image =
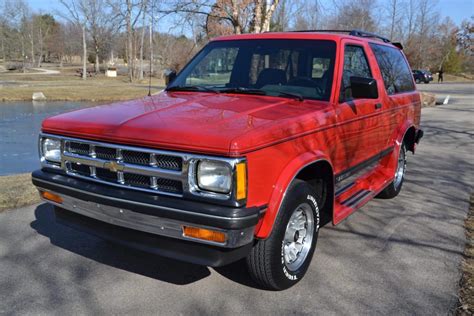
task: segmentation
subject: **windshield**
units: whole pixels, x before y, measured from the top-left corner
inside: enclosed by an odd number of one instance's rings
[[[228,92],[237,93],[269,95],[302,99],[329,100],[331,91],[336,45],[334,41],[314,40],[236,40],[232,41],[216,41],[209,44],[181,71],[173,82],[168,86],[166,90],[187,90],[222,93]]]

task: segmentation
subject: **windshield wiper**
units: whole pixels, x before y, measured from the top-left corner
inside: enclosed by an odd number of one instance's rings
[[[231,88],[227,88],[218,91],[221,93],[234,93],[253,94],[264,95],[268,95],[270,94],[266,91],[261,89],[248,88],[242,87],[235,87]],[[303,101],[304,99],[302,95],[295,93],[286,92],[278,91],[268,91],[271,93],[276,93],[278,97],[279,96],[282,96],[294,98],[298,100],[299,101]]]
[[[294,98],[298,100],[299,101],[304,101],[304,97],[300,94],[296,93],[293,93],[280,91],[278,92],[278,96],[285,96]]]
[[[226,88],[218,91],[221,93],[235,93],[252,94],[265,95],[267,94],[266,91],[258,89],[254,89],[242,87],[234,87],[230,88]]]
[[[203,91],[215,93],[220,93],[217,90],[203,86],[198,86],[195,85],[191,86],[175,86],[167,88],[166,91]]]

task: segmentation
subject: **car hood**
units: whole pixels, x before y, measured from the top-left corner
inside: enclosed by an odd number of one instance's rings
[[[296,100],[276,97],[236,94],[224,94],[181,92],[163,92],[157,95],[141,99],[83,109],[63,114],[46,119],[42,126],[43,132],[81,138],[154,148],[234,156],[238,156],[278,141],[301,134],[328,124],[329,112],[332,108],[328,102],[306,100],[302,102]]]

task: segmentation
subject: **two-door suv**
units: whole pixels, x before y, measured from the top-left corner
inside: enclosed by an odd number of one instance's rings
[[[221,37],[211,41],[179,73],[167,72],[167,88],[162,93],[141,99],[84,109],[52,117],[43,122],[39,145],[42,168],[31,175],[43,199],[55,205],[56,221],[138,249],[201,265],[220,266],[245,258],[251,275],[264,288],[279,290],[292,286],[303,277],[309,266],[315,250],[320,226],[330,222],[337,224],[374,197],[393,198],[401,191],[406,167],[406,151],[413,151],[422,135],[420,128],[420,95],[416,92],[411,71],[399,44],[393,44],[381,37],[360,31],[342,32],[307,31],[299,32],[252,34]]]

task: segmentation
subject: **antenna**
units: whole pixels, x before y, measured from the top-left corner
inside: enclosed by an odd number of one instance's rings
[[[149,32],[149,48],[150,52],[149,69],[149,76],[148,95],[150,98],[151,94],[151,90],[152,72],[152,65],[153,51],[152,46],[153,42],[152,40],[153,36],[152,32],[153,28],[154,16],[154,1],[152,1],[151,14],[151,18]]]

